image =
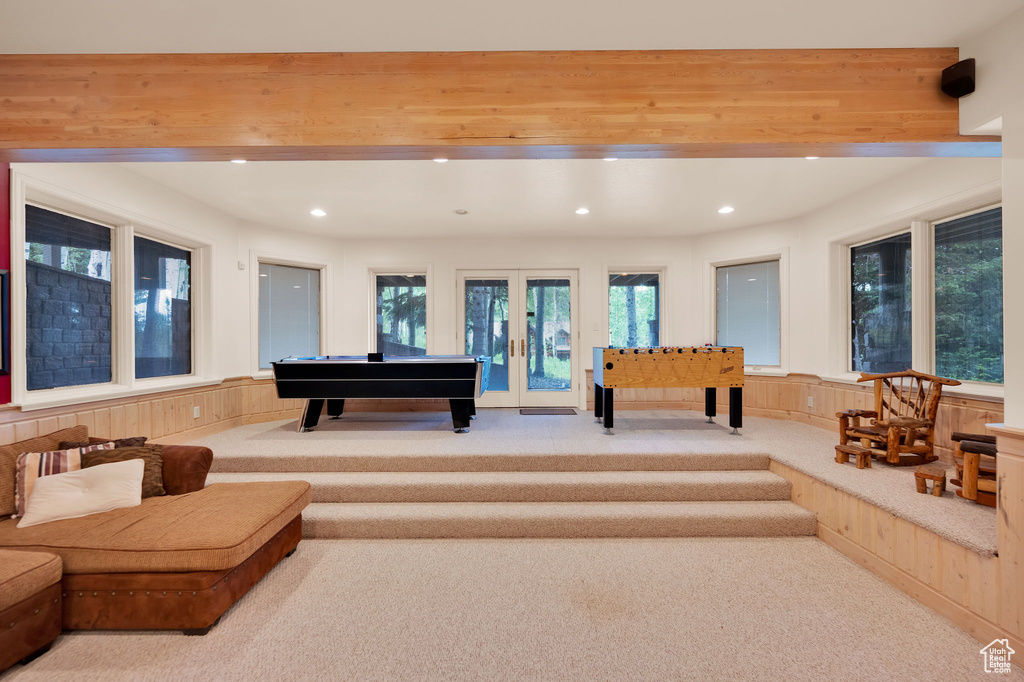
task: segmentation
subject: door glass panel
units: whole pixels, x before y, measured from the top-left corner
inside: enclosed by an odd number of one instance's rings
[[[491,368],[488,387],[488,391],[509,391],[508,331],[509,287],[507,279],[465,279],[465,353],[476,356],[484,355],[492,358]]]
[[[562,391],[571,391],[571,368],[570,279],[528,279],[527,284],[527,357],[528,361],[527,380],[527,390]]]
[[[394,356],[420,356],[426,354],[426,275],[376,275],[376,324],[377,352]]]

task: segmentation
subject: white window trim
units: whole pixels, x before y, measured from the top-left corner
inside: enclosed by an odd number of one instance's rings
[[[369,309],[369,327],[367,331],[367,352],[375,352],[376,348],[376,276],[381,275],[423,275],[426,279],[425,295],[426,299],[426,355],[434,354],[435,342],[435,331],[433,321],[433,283],[432,268],[430,264],[418,263],[402,264],[370,265],[367,269],[368,275],[367,280],[368,286],[367,297]]]
[[[603,326],[602,332],[603,345],[607,346],[610,341],[610,317],[609,284],[611,275],[624,273],[631,274],[654,274],[659,276],[659,341],[660,345],[666,345],[665,339],[667,331],[671,328],[667,313],[671,308],[666,303],[668,292],[668,265],[663,264],[651,265],[606,265],[604,266],[603,289]]]
[[[1001,182],[995,181],[940,199],[840,234],[828,242],[829,322],[829,369],[823,380],[852,384],[856,384],[860,374],[852,371],[851,306],[850,296],[851,280],[851,248],[908,232],[912,240],[912,366],[922,372],[934,373],[934,224],[1001,205]],[[1002,400],[1004,393],[1003,385],[964,381],[960,386],[945,386],[944,393],[960,396]]]
[[[259,359],[259,266],[263,264],[285,266],[317,270],[320,274],[319,319],[319,355],[323,355],[329,346],[327,312],[332,309],[328,306],[328,299],[330,295],[332,276],[330,263],[310,261],[299,257],[283,256],[273,252],[250,250],[249,266],[250,272],[250,326],[251,376],[255,379],[273,379],[273,369],[260,369]]]
[[[789,372],[790,323],[789,306],[790,297],[789,282],[789,247],[778,247],[718,260],[704,260],[703,264],[705,289],[704,321],[703,338],[710,339],[717,344],[717,269],[721,267],[750,264],[775,260],[779,261],[780,346],[779,365],[745,365],[744,370],[746,375],[771,376],[787,376]]]
[[[211,376],[212,322],[212,280],[213,244],[196,234],[174,226],[37,179],[11,169],[11,342],[12,404],[27,411],[221,383]],[[26,332],[25,204],[30,203],[112,227],[113,285],[111,295],[112,342],[111,383],[57,388],[40,391],[27,391]],[[191,250],[192,372],[188,375],[134,379],[134,336],[133,307],[124,303],[134,298],[133,240],[135,235]]]

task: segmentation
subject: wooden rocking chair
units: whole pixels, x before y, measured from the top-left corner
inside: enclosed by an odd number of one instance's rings
[[[881,374],[862,374],[858,382],[874,381],[874,410],[850,410],[836,413],[839,419],[840,443],[836,448],[836,462],[847,462],[850,454],[880,458],[893,465],[904,466],[927,463],[938,459],[932,450],[936,416],[943,386],[960,385],[959,381],[925,374],[911,370],[901,372]],[[870,418],[870,424],[862,424],[860,420]],[[859,441],[859,445],[850,443],[851,440]]]

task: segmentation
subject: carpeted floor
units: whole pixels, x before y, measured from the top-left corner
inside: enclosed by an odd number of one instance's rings
[[[705,424],[700,413],[677,411],[619,411],[614,436],[605,435],[588,412],[573,416],[520,416],[517,410],[483,409],[468,434],[453,434],[447,412],[351,413],[336,421],[324,418],[316,432],[296,434],[294,420],[243,426],[194,441],[215,450],[214,472],[437,471],[584,471],[631,470],[764,469],[768,456],[880,507],[977,552],[992,556],[997,548],[995,510],[962,500],[949,489],[942,498],[916,493],[912,468],[894,468],[878,462],[872,469],[857,470],[853,464],[841,465],[834,463],[835,433],[799,423],[746,417],[742,436],[732,436],[723,424]]]
[[[63,681],[440,680],[985,680],[979,642],[814,538],[758,539],[688,539],[306,541],[241,600],[206,637],[185,637],[178,633],[69,633],[61,637],[50,652],[24,668],[17,666],[0,677],[4,682]],[[1024,680],[1024,672],[1017,668],[1001,679]]]

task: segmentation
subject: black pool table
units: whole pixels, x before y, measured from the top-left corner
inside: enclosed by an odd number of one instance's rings
[[[465,433],[476,413],[475,400],[485,391],[491,358],[463,355],[445,356],[384,356],[382,360],[371,361],[367,356],[325,356],[285,359],[272,363],[278,397],[284,399],[303,399],[307,402],[298,426],[299,432],[310,431],[316,427],[326,400],[328,415],[334,419],[342,417],[345,399],[448,399],[456,433]]]

